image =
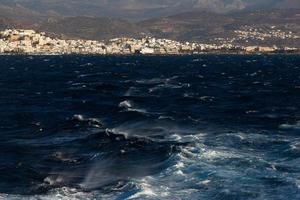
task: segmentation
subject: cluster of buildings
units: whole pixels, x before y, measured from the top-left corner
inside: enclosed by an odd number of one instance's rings
[[[299,44],[300,38],[300,36],[296,34],[291,31],[282,30],[278,27],[269,25],[267,25],[261,28],[257,28],[249,26],[244,26],[239,30],[235,30],[233,36],[226,38],[214,38],[213,42],[214,41],[217,43],[243,44],[246,50],[250,48],[258,49],[258,51],[260,51],[259,49],[269,49],[269,50],[273,49],[273,51],[277,51],[281,49],[283,51],[294,49],[296,48],[291,47],[287,47],[289,48],[281,47],[282,48],[277,47],[273,48],[273,46],[264,47],[260,48],[257,45],[257,48],[252,47],[246,45],[253,44],[272,44],[276,43],[285,44],[289,43],[287,42],[288,40],[290,45],[291,44],[295,43],[296,40],[298,45]],[[245,47],[250,47],[248,48]]]
[[[95,41],[85,40],[65,40],[48,37],[45,32],[38,33],[33,30],[14,30],[8,29],[0,32],[0,53],[18,53],[23,54],[21,53],[28,54],[57,54],[84,53],[88,53],[92,52],[100,54],[104,53],[104,48],[103,50],[104,43],[99,42]]]
[[[37,32],[33,30],[19,30],[21,29],[13,30],[9,29],[0,32],[0,53],[3,54],[60,54],[98,54],[102,55],[109,54],[187,54],[207,52],[227,52],[231,51],[238,52],[275,52],[279,49],[276,47],[259,47],[255,46],[247,47],[234,45],[230,43],[216,44],[203,44],[187,42],[181,42],[165,39],[159,39],[147,37],[139,39],[127,38],[118,38],[107,41],[79,40],[64,40],[47,36],[47,34],[43,32]],[[298,49],[289,49],[295,51]]]
[[[283,39],[281,40],[290,39],[299,39],[300,37],[294,34],[290,31],[286,32],[279,29],[276,29],[276,26],[273,26],[269,28],[271,29],[266,30],[259,28],[246,27],[246,30],[236,30],[235,32],[237,35],[237,39],[243,40],[247,40],[251,39],[264,41],[264,40],[272,38],[273,39]]]

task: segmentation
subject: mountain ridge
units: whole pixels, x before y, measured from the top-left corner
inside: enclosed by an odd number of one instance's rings
[[[181,41],[191,41],[207,43],[227,42],[229,41],[235,44],[242,44],[257,45],[255,44],[295,45],[300,46],[299,40],[289,36],[290,31],[294,36],[300,36],[300,9],[274,9],[267,12],[265,10],[247,11],[238,11],[230,13],[216,13],[200,10],[180,13],[175,15],[154,18],[136,22],[125,19],[106,17],[78,16],[74,17],[68,17],[57,15],[37,14],[33,12],[29,12],[25,9],[22,13],[11,18],[0,15],[0,29],[11,28],[18,28],[33,29],[39,31],[45,31],[56,35],[63,38],[79,39],[106,40],[116,37],[132,37],[139,38],[144,36],[148,36],[171,39]],[[245,38],[246,36],[241,36],[241,34],[248,34],[249,39]],[[30,17],[23,17],[26,13]],[[240,37],[244,37],[244,39],[237,39]]]
[[[300,2],[297,0],[109,0],[111,1],[103,0],[91,0],[87,1],[75,0],[1,0],[0,4],[0,8],[4,6],[4,7],[12,9],[17,9],[21,7],[29,11],[39,13],[41,16],[45,14],[50,15],[50,14],[67,17],[85,16],[100,17],[108,17],[128,19],[138,21],[158,17],[164,17],[170,15],[175,15],[179,13],[197,10],[221,13],[227,13],[232,11],[236,11],[252,9],[269,8],[269,9],[280,8],[300,8]]]

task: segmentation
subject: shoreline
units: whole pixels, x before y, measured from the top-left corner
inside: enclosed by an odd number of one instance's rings
[[[125,56],[123,57],[129,56],[129,57],[133,56],[138,57],[153,57],[157,56],[164,57],[173,56],[171,57],[190,56],[213,55],[226,55],[247,56],[263,56],[268,55],[266,56],[279,55],[299,55],[300,57],[300,52],[284,52],[264,53],[259,53],[261,52],[255,53],[244,53],[224,52],[206,52],[204,53],[188,53],[168,54],[88,54],[80,53],[60,54],[54,54],[34,53],[0,53],[0,56],[91,56],[98,57],[96,56],[102,57]]]
[[[143,55],[166,56],[195,55],[216,54],[239,55],[279,54],[300,54],[300,49],[297,47],[282,46],[278,47],[274,45],[272,46],[263,46],[259,45],[251,46],[246,46],[229,43],[216,44],[189,42],[182,42],[166,39],[160,39],[148,37],[139,39],[131,38],[115,38],[106,42],[102,41],[84,40],[64,40],[56,38],[50,38],[43,32],[39,33],[33,30],[12,29],[7,29],[7,30],[0,32],[0,54],[3,55],[99,55],[103,56],[120,55]]]

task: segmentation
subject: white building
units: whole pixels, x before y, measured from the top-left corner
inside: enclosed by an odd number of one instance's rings
[[[140,52],[142,54],[154,54],[154,49],[152,48],[147,47],[143,47]]]

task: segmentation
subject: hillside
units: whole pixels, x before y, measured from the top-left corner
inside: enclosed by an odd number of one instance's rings
[[[69,17],[67,18],[49,18],[47,22],[39,25],[38,30],[60,34],[65,38],[75,38],[99,40],[104,40],[113,38],[118,37],[140,37],[144,30],[134,24],[128,21],[124,20],[110,18],[78,17]]]
[[[145,19],[164,17],[171,15],[175,15],[179,13],[199,10],[207,12],[226,13],[236,11],[245,11],[261,9],[267,9],[282,8],[286,9],[293,8],[300,8],[299,0],[108,0],[47,0],[0,0],[0,11],[3,6],[6,10],[15,9],[19,11],[11,15],[6,15],[6,17],[13,17],[16,13],[18,16],[21,8],[26,12],[31,12],[38,13],[42,15],[57,15],[67,17],[87,16],[96,17],[106,17],[128,19],[138,21]]]
[[[300,36],[300,9],[290,9],[286,10],[274,10],[267,12],[263,11],[247,12],[239,12],[228,14],[219,14],[203,12],[190,12],[162,18],[147,20],[139,23],[139,26],[148,28],[146,29],[153,35],[157,37],[165,37],[178,40],[182,40],[206,42],[209,41],[214,42],[218,40],[222,42],[225,40],[227,41],[235,39],[234,43],[265,44],[295,44],[299,45],[299,39],[295,40],[287,36],[291,31],[294,36]],[[251,36],[246,40],[237,40],[238,36],[242,34],[242,33]],[[255,40],[255,36],[260,37],[261,35],[264,39]]]
[[[20,12],[12,17],[8,17],[2,13],[0,16],[0,29],[11,28],[26,28],[53,33],[64,38],[76,38],[100,40],[118,37],[139,37],[147,35],[162,38],[167,38],[182,41],[193,41],[207,43],[226,43],[254,45],[260,44],[271,45],[283,45],[300,46],[299,35],[300,37],[300,9],[275,9],[268,12],[264,10],[260,11],[239,12],[229,13],[225,14],[199,11],[187,12],[166,17],[155,18],[138,22],[115,18],[83,16],[81,17],[65,17],[53,14],[41,14],[29,11],[19,6]],[[12,10],[5,10],[6,14]]]

